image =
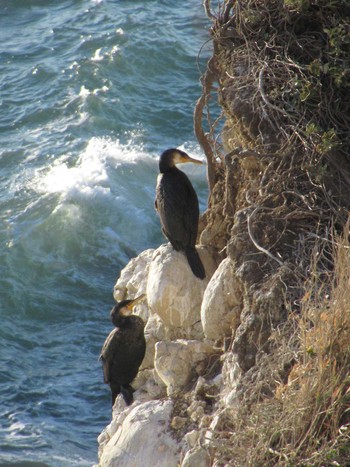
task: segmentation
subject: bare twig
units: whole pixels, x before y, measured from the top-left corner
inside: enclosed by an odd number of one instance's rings
[[[210,95],[210,91],[214,81],[215,77],[213,70],[214,58],[210,58],[207,69],[202,78],[202,83],[203,91],[195,106],[194,113],[194,130],[196,137],[206,156],[207,162],[207,174],[209,189],[210,194],[216,182],[216,166],[214,153],[208,138],[203,129],[202,121],[204,108],[207,104]]]
[[[284,263],[266,249],[258,244],[258,243],[255,239],[253,234],[251,224],[251,220],[252,218],[261,207],[257,206],[250,215],[247,216],[247,224],[249,236],[254,245],[258,250],[262,252],[275,261],[281,266],[285,265],[284,264]]]
[[[215,20],[216,18],[216,16],[211,12],[210,1],[211,0],[203,0],[203,4],[205,12],[208,18],[211,19]]]

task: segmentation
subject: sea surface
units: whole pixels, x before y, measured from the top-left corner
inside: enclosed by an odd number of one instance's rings
[[[98,354],[111,327],[109,312],[113,304],[112,290],[122,268],[141,251],[165,243],[153,204],[159,155],[166,147],[179,146],[195,157],[204,159],[193,134],[192,111],[201,91],[199,77],[209,53],[209,25],[200,0],[58,0],[0,0],[0,361],[0,465],[90,466],[97,462],[97,436],[111,419],[110,389],[104,384]],[[199,195],[201,212],[206,208],[207,186],[204,167],[185,167]]]

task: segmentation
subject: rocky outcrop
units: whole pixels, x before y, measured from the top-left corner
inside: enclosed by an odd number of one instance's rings
[[[156,314],[162,321],[173,337],[192,339],[200,339],[204,336],[200,321],[200,311],[203,294],[207,285],[217,266],[211,251],[203,247],[197,248],[203,262],[206,272],[206,277],[203,281],[195,277],[192,272],[183,253],[174,251],[170,244],[166,244],[155,250],[151,261],[149,267],[147,283],[147,299],[149,308],[151,314]]]
[[[114,289],[114,298],[119,301],[127,297],[135,297],[141,293],[147,293],[147,302],[139,304],[134,311],[146,321],[145,332],[147,344],[146,355],[138,375],[132,384],[136,390],[134,395],[135,401],[130,407],[126,407],[121,397],[117,398],[113,411],[113,418],[110,424],[99,436],[99,459],[101,467],[141,465],[170,466],[208,466],[209,455],[206,450],[199,447],[197,436],[189,434],[201,421],[207,409],[207,402],[203,401],[205,390],[203,384],[198,385],[198,379],[203,377],[219,358],[218,351],[213,340],[205,337],[201,319],[201,308],[205,292],[218,266],[214,249],[199,247],[198,250],[206,270],[206,280],[200,280],[193,275],[183,254],[175,251],[169,243],[154,250],[146,250],[136,258],[132,259],[122,271]],[[207,390],[217,393],[219,389],[218,380],[209,384],[204,379]],[[218,306],[212,314],[226,313],[231,304],[222,308]],[[189,389],[196,386],[196,381],[198,388],[192,395]],[[216,316],[216,322],[221,323],[220,317]],[[219,326],[222,333],[224,328]]]
[[[328,48],[331,63],[338,55],[328,43],[326,21],[337,21],[343,27],[340,2],[336,17],[324,6],[317,5],[319,15],[315,15],[315,6],[277,8],[273,1],[264,9],[259,2],[227,2],[214,15],[209,2],[204,2],[207,14],[212,19],[213,55],[202,78],[203,93],[195,108],[195,132],[208,160],[209,199],[207,212],[201,217],[199,253],[208,275],[203,282],[193,276],[183,254],[174,251],[170,245],[143,252],[123,270],[115,288],[116,300],[146,292],[148,302],[138,307],[137,312],[146,322],[147,353],[133,387],[137,388],[134,404],[126,409],[119,397],[115,403],[112,422],[99,437],[101,467],[115,465],[175,465],[183,467],[207,467],[213,465],[291,465],[309,442],[311,447],[309,461],[318,463],[314,453],[328,443],[332,452],[337,444],[332,436],[318,437],[328,430],[319,423],[322,419],[335,432],[342,418],[330,423],[328,407],[317,406],[308,420],[306,406],[300,411],[300,426],[306,426],[307,433],[294,431],[296,424],[274,426],[267,415],[276,410],[275,421],[281,419],[281,401],[273,394],[285,389],[294,364],[297,372],[306,363],[309,374],[316,354],[312,346],[298,356],[299,336],[316,323],[305,314],[301,329],[295,325],[311,292],[305,293],[304,286],[311,274],[313,287],[321,280],[321,287],[328,301],[328,291],[323,281],[333,273],[334,227],[338,235],[348,220],[349,207],[348,153],[346,136],[348,107],[336,106],[342,118],[332,118],[329,126],[326,118],[336,90],[345,96],[339,74],[327,75],[333,67],[315,73],[318,57]],[[202,127],[202,115],[216,81],[225,120],[220,139],[216,137],[217,120],[206,136]],[[305,93],[320,78],[334,85],[319,86],[317,93]],[[310,27],[320,39],[319,31],[324,31],[323,41],[310,41]],[[225,257],[218,265],[215,251],[207,245],[215,246]],[[328,355],[314,368],[329,367]],[[284,401],[284,415],[293,412],[293,406]],[[342,394],[339,387],[329,386],[328,394]],[[315,113],[315,100],[319,99],[317,106],[327,111]],[[144,432],[148,435],[148,445],[144,445]],[[315,400],[323,393],[317,389]],[[347,105],[346,98],[336,100]]]
[[[264,330],[258,310],[262,310],[261,302],[267,304],[270,321],[278,321],[282,306],[279,289],[283,282],[277,282],[277,287],[273,278],[267,280],[265,290],[255,294],[252,285],[257,272],[251,268],[249,261],[238,262],[229,248],[230,256],[219,263],[214,249],[202,245],[198,250],[206,270],[206,280],[201,280],[193,275],[184,254],[175,251],[168,243],[154,250],[146,250],[132,260],[122,271],[114,289],[114,296],[118,301],[146,293],[147,301],[137,305],[134,312],[145,320],[146,354],[138,375],[133,383],[135,401],[130,407],[126,407],[121,397],[117,398],[113,411],[113,418],[110,424],[99,436],[99,458],[101,467],[157,465],[161,466],[206,467],[212,465],[211,456],[212,447],[215,443],[215,432],[219,430],[226,410],[234,408],[239,402],[241,376],[253,365],[259,336]]]

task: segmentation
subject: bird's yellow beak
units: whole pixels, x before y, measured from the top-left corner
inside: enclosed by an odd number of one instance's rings
[[[186,163],[191,162],[197,164],[202,164],[204,163],[200,160],[192,158],[189,156],[188,155],[186,156],[181,155],[180,162],[182,163]]]
[[[146,298],[146,294],[143,294],[138,297],[134,299],[127,305],[127,309],[131,311],[134,307],[138,303]]]

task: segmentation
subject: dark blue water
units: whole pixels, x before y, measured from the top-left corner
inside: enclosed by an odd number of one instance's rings
[[[199,50],[208,38],[208,26],[200,0],[166,1],[0,0],[0,320],[0,464],[28,461],[43,462],[51,466],[89,466],[97,461],[97,436],[110,420],[110,394],[103,382],[97,355],[110,328],[109,311],[113,303],[112,290],[120,271],[132,257],[144,250],[164,242],[153,204],[158,155],[165,147],[180,146],[196,157],[202,157],[193,135],[192,112],[200,91],[197,57]],[[187,167],[201,200],[201,210],[205,208],[207,193],[204,168]],[[205,62],[205,52],[199,60],[199,66]]]

